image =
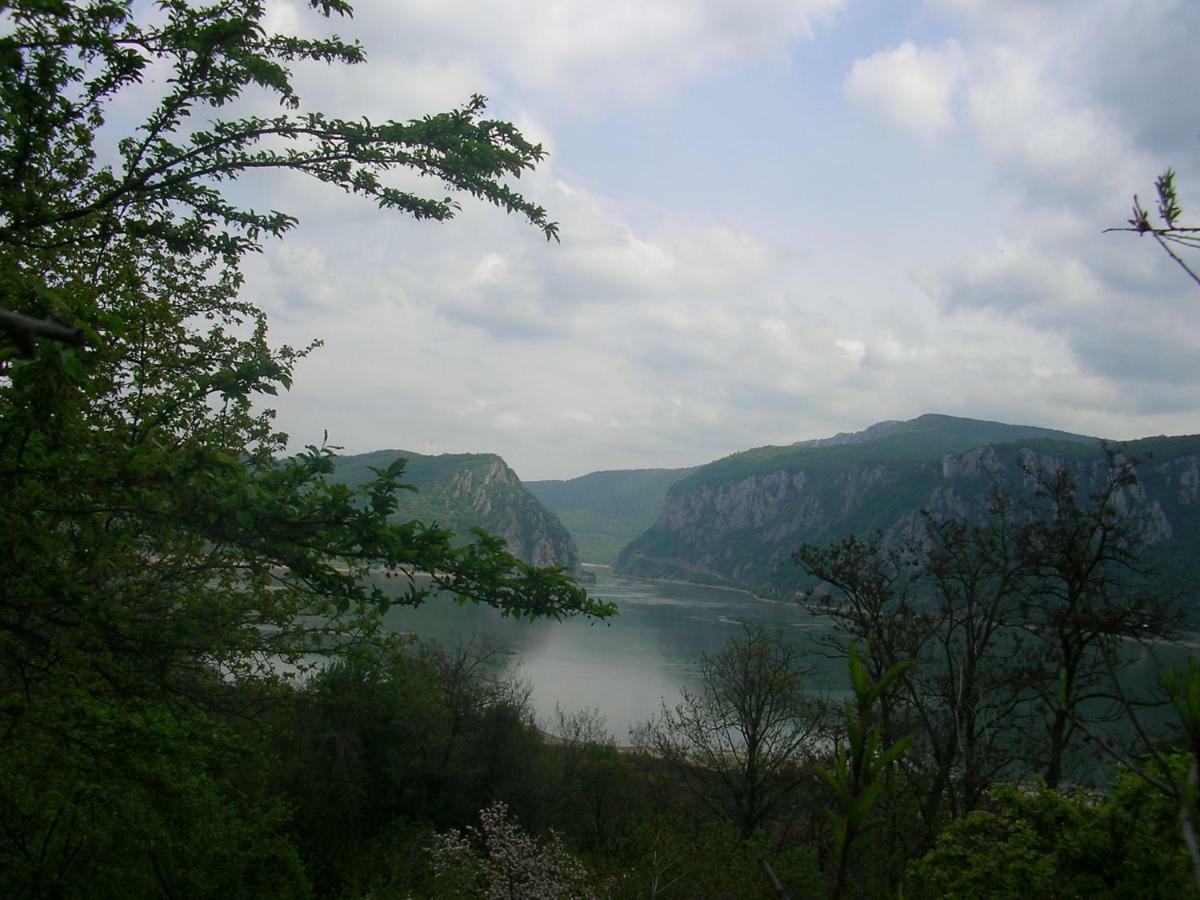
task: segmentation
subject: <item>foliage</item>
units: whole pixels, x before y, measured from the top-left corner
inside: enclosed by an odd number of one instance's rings
[[[1169,790],[1163,792],[1175,797],[1180,808],[1181,828],[1191,863],[1194,883],[1200,890],[1200,847],[1197,840],[1197,824],[1200,820],[1200,662],[1193,657],[1188,659],[1186,667],[1166,670],[1160,676],[1180,719],[1190,760],[1186,775],[1176,771],[1173,779],[1168,779]]]
[[[277,790],[291,799],[295,831],[315,889],[326,895],[345,885],[378,887],[376,855],[394,851],[377,843],[401,822],[426,823],[437,828],[459,827],[473,818],[481,800],[503,799],[528,821],[541,821],[553,784],[532,761],[543,757],[543,741],[532,721],[525,689],[506,674],[493,650],[473,643],[449,650],[421,643],[386,653],[364,651],[335,662],[313,678],[296,695],[276,750],[279,760]]]
[[[307,882],[296,849],[288,839],[285,804],[259,793],[254,784],[262,778],[263,756],[230,746],[219,722],[195,718],[180,722],[165,709],[152,708],[140,713],[111,709],[98,702],[92,710],[60,709],[59,731],[10,736],[0,757],[0,824],[7,839],[0,845],[0,889],[5,897],[76,897],[185,896],[201,898],[307,897]]]
[[[843,896],[848,885],[850,848],[866,829],[868,818],[884,787],[886,774],[891,766],[912,744],[912,736],[905,736],[888,746],[883,743],[881,726],[876,719],[876,708],[892,684],[902,677],[911,664],[907,662],[894,665],[877,680],[871,678],[868,664],[859,654],[857,646],[851,641],[848,650],[849,673],[853,698],[844,700],[845,744],[837,749],[834,769],[818,769],[818,774],[836,796],[837,808],[827,811],[834,838],[834,850],[837,861],[831,896],[835,898]],[[870,650],[869,643],[864,655],[869,662]]]
[[[1125,897],[1167,898],[1196,896],[1176,826],[1176,809],[1172,802],[1127,770],[1119,772],[1106,795],[1098,797],[1077,789],[1058,791],[1042,785],[1028,790],[1005,784],[994,789],[990,809],[976,811],[946,828],[934,849],[910,866],[905,882],[905,897],[931,897],[1014,898],[1032,896],[1062,898]],[[1170,765],[1179,771],[1186,764],[1177,756]]]
[[[612,896],[616,898],[750,898],[778,898],[763,867],[765,860],[793,899],[825,897],[815,846],[810,843],[777,848],[762,831],[745,840],[736,826],[717,820],[692,823],[677,817],[653,815],[644,818],[634,826],[630,842],[637,850],[626,868],[613,879]]]
[[[238,759],[251,771],[261,764],[263,710],[278,699],[280,673],[311,665],[314,656],[378,640],[379,614],[394,602],[418,603],[437,588],[520,615],[610,614],[560,571],[528,567],[486,534],[464,547],[438,527],[391,523],[404,468],[389,464],[355,490],[331,482],[332,449],[318,446],[281,462],[285,441],[260,403],[291,383],[293,368],[308,350],[271,346],[263,313],[240,297],[239,257],[294,224],[287,214],[240,209],[225,194],[229,182],[261,168],[299,172],[418,218],[449,219],[458,207],[453,197],[422,196],[395,186],[394,173],[414,172],[523,216],[551,238],[556,226],[508,183],[543,157],[512,125],[486,119],[481,97],[452,112],[408,122],[370,123],[303,111],[289,79],[292,64],[360,62],[362,49],[335,38],[307,39],[269,33],[259,0],[164,1],[151,10],[124,0],[19,1],[5,4],[6,33],[0,39],[0,302],[6,313],[0,353],[0,806],[6,818],[0,857],[4,893],[40,895],[67,871],[74,891],[101,896],[112,872],[180,896],[238,892],[213,875],[287,870],[290,849],[273,844],[280,811],[264,794],[242,795]],[[248,834],[246,861],[217,863],[233,811]],[[373,565],[405,578],[409,589],[397,599],[361,579]],[[235,114],[236,100],[278,99],[284,112],[268,117]],[[144,119],[112,147],[102,144],[141,103]],[[78,329],[78,341],[22,328],[31,321]],[[343,0],[313,0],[318,15],[349,15]],[[290,880],[282,875],[272,890],[287,894]]]
[[[623,825],[636,801],[629,768],[623,761],[602,715],[596,708],[567,712],[556,706],[551,752],[558,774],[558,786],[555,791],[554,816],[560,828],[572,838],[577,846],[594,849],[607,849],[621,832]]]

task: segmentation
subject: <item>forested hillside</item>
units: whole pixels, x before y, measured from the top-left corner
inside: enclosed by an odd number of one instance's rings
[[[801,543],[827,544],[850,534],[864,536],[880,532],[894,544],[920,530],[922,509],[937,515],[980,517],[996,490],[1028,495],[1033,489],[1021,465],[1068,466],[1084,492],[1094,490],[1104,453],[1097,439],[1045,429],[931,415],[873,432],[866,440],[814,446],[765,447],[733,455],[698,469],[670,488],[659,521],[621,553],[617,570],[633,575],[674,578],[742,587],[764,595],[787,596],[812,583],[792,562],[791,555]],[[1194,588],[1200,567],[1194,548],[1200,535],[1200,504],[1197,492],[1200,436],[1144,439],[1123,445],[1125,452],[1139,459],[1140,485],[1130,490],[1125,501],[1144,520],[1148,560],[1160,570],[1157,586],[1184,595]]]
[[[554,512],[573,535],[584,563],[613,564],[627,544],[652,526],[661,512],[668,488],[694,471],[689,468],[624,470],[595,472],[572,479],[525,482],[525,486],[549,509]]]

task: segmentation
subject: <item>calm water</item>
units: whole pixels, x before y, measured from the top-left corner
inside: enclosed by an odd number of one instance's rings
[[[845,661],[828,658],[813,639],[829,633],[827,622],[794,604],[760,600],[748,594],[687,584],[640,580],[617,575],[605,568],[593,568],[597,583],[588,590],[601,599],[617,603],[620,614],[607,624],[575,619],[561,622],[505,620],[492,608],[435,600],[418,609],[398,608],[390,611],[385,622],[393,629],[435,639],[448,647],[471,639],[492,641],[502,650],[511,670],[532,686],[531,702],[543,726],[552,723],[556,704],[568,712],[594,706],[605,716],[609,730],[619,743],[626,742],[630,727],[651,718],[663,704],[677,702],[680,687],[698,688],[701,654],[715,654],[744,622],[760,624],[800,648],[812,669],[811,686],[816,690],[840,695],[846,688]],[[1123,668],[1127,685],[1139,690],[1155,682],[1155,662],[1145,655]],[[1187,646],[1166,649],[1160,658],[1175,665],[1197,650],[1192,634]]]
[[[596,706],[606,718],[609,730],[620,743],[625,741],[630,727],[655,715],[664,700],[675,703],[681,686],[698,687],[700,656],[718,652],[743,621],[761,624],[791,640],[809,656],[814,670],[813,687],[821,691],[841,687],[843,662],[825,659],[810,637],[826,630],[824,623],[796,605],[759,600],[747,594],[692,585],[640,580],[619,576],[604,568],[593,568],[597,581],[588,592],[619,606],[619,615],[606,624],[583,620],[520,622],[503,619],[491,608],[434,601],[419,609],[393,609],[386,620],[389,628],[431,637],[451,647],[461,640],[492,639],[507,652],[514,670],[532,686],[532,703],[543,724],[552,721],[556,704],[569,711]]]

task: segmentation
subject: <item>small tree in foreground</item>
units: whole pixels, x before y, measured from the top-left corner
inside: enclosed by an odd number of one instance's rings
[[[490,900],[582,900],[595,896],[590,884],[591,877],[583,863],[567,850],[560,836],[551,830],[543,841],[529,835],[509,816],[507,806],[497,801],[479,813],[481,828],[468,827],[465,833],[454,829],[438,834],[429,852],[435,883],[435,896],[441,898],[486,898]]]
[[[906,662],[893,666],[876,682],[869,675],[870,648],[860,657],[856,644],[851,642],[848,649],[849,671],[853,698],[844,700],[845,743],[838,747],[833,770],[819,769],[818,773],[835,795],[836,806],[827,813],[833,833],[836,865],[831,896],[836,900],[844,895],[848,885],[850,852],[853,844],[866,830],[868,818],[883,789],[888,768],[909,748],[913,738],[906,736],[889,746],[882,742],[878,713],[880,699],[890,687],[913,664]]]

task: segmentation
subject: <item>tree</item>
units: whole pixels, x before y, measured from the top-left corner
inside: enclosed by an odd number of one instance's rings
[[[924,615],[930,635],[918,668],[909,674],[907,699],[925,738],[924,745],[930,765],[921,811],[930,839],[940,823],[943,801],[950,803],[952,815],[960,816],[975,808],[988,787],[998,778],[1013,774],[1014,763],[1021,758],[1018,733],[1026,716],[1034,667],[1028,643],[1019,630],[1019,563],[1010,503],[1002,491],[995,488],[988,508],[977,522],[924,515],[928,549],[922,568],[925,590],[931,593]]]
[[[1160,677],[1180,715],[1182,725],[1192,752],[1192,764],[1188,777],[1178,783],[1154,778],[1156,784],[1180,803],[1182,826],[1190,856],[1195,884],[1200,888],[1200,847],[1195,836],[1195,822],[1200,819],[1197,785],[1200,780],[1200,675],[1190,661],[1187,670],[1176,669],[1160,672]],[[1155,181],[1160,225],[1154,225],[1136,194],[1133,199],[1132,216],[1126,228],[1110,228],[1105,231],[1128,231],[1143,235],[1150,234],[1156,243],[1196,284],[1200,286],[1200,274],[1176,250],[1200,250],[1200,227],[1182,225],[1183,214],[1177,195],[1174,170],[1169,168]]]
[[[912,666],[911,662],[898,663],[876,681],[869,677],[870,646],[861,656],[855,642],[848,644],[848,666],[853,699],[847,698],[843,704],[845,743],[839,738],[834,767],[817,771],[836,797],[837,807],[827,812],[833,834],[836,863],[831,895],[836,900],[843,896],[848,885],[850,852],[854,842],[867,831],[869,816],[885,785],[885,778],[891,765],[904,754],[912,743],[912,736],[906,736],[887,747],[881,740],[882,731],[877,719],[875,708],[890,686]]]
[[[552,832],[542,841],[524,831],[509,815],[505,803],[497,802],[479,812],[480,829],[469,827],[465,833],[455,829],[439,834],[430,850],[431,863],[435,876],[435,896],[449,898],[487,898],[491,900],[557,900],[567,897],[584,899],[596,896],[591,885],[592,878],[583,864],[567,850],[560,836]]]
[[[391,521],[404,467],[394,464],[357,492],[328,482],[333,448],[322,445],[283,460],[286,439],[258,403],[290,384],[294,366],[308,350],[271,346],[263,313],[241,297],[240,257],[295,224],[287,214],[240,209],[223,195],[222,185],[260,168],[294,170],[419,218],[448,219],[458,207],[454,198],[421,196],[390,185],[389,172],[411,170],[523,216],[550,238],[556,225],[507,183],[543,157],[511,124],[485,119],[482,97],[451,112],[407,122],[370,123],[303,111],[288,78],[293,63],[360,63],[362,49],[337,39],[312,40],[268,33],[258,0],[163,0],[152,15],[129,0],[6,3],[6,33],[0,39],[0,339],[0,445],[0,865],[6,894],[39,894],[66,875],[101,897],[104,870],[130,884],[148,878],[166,893],[204,895],[196,864],[169,854],[179,835],[137,824],[174,821],[192,789],[183,773],[221,772],[259,743],[253,724],[281,672],[364,641],[383,641],[378,616],[392,602],[418,603],[439,589],[519,615],[612,614],[559,570],[530,568],[487,535],[461,547],[439,528]],[[140,125],[108,152],[97,143],[113,106],[154,68],[163,87]],[[255,91],[276,97],[285,111],[276,117],[222,116],[240,96]],[[214,775],[210,822],[196,821],[196,835],[218,835],[229,785]],[[399,576],[406,590],[394,597],[360,577],[373,565]],[[351,14],[342,0],[311,0],[324,16]],[[62,342],[52,323],[74,335]]]
[[[1144,582],[1151,573],[1141,560],[1144,543],[1142,521],[1132,513],[1131,492],[1137,490],[1136,461],[1109,448],[1093,470],[1097,487],[1088,494],[1079,489],[1069,467],[1058,460],[1030,458],[1023,469],[1035,491],[1028,520],[1022,525],[1017,539],[1021,563],[1023,625],[1042,646],[1043,671],[1038,685],[1046,733],[1044,770],[1047,786],[1056,787],[1064,776],[1071,748],[1081,736],[1081,723],[1122,717],[1121,695],[1113,681],[1127,642],[1171,638],[1183,621],[1171,608],[1171,599],[1148,591]]]
[[[914,545],[888,546],[881,534],[866,540],[850,534],[840,542],[824,548],[809,544],[802,545],[793,555],[793,562],[834,590],[820,596],[820,610],[833,624],[835,632],[821,639],[824,645],[834,655],[848,658],[848,647],[857,642],[869,643],[872,651],[864,661],[872,683],[882,682],[886,674],[900,664],[918,659],[929,636],[921,611],[912,601],[912,590],[919,576],[920,561]],[[903,704],[902,683],[887,678],[888,687],[877,699],[883,739],[890,744],[908,726],[902,721],[895,721]]]
[[[888,546],[881,534],[864,541],[852,535],[825,549],[805,544],[793,556],[794,561],[833,589],[821,596],[820,613],[831,620],[834,628],[820,640],[831,655],[848,657],[856,645],[865,644],[871,652],[851,666],[862,668],[870,684],[883,686],[871,696],[871,724],[886,747],[916,736],[922,752],[905,756],[903,782],[894,777],[899,766],[889,766],[882,774],[889,783],[880,811],[891,818],[880,841],[889,856],[904,856],[928,843],[940,825],[940,813],[957,754],[957,744],[943,726],[945,719],[936,694],[922,677],[939,671],[928,664],[937,657],[939,619],[932,604],[922,594],[923,557],[920,545],[908,540],[898,547]],[[914,801],[919,811],[921,828],[912,827]]]
[[[1079,789],[1054,790],[1040,784],[1029,790],[1006,784],[995,788],[986,807],[950,825],[939,837],[936,847],[909,867],[904,884],[904,896],[913,898],[958,897],[1019,898],[1032,896],[1073,898],[1114,897],[1178,898],[1198,896],[1190,883],[1186,855],[1176,836],[1174,804],[1127,770],[1118,770],[1102,797]],[[1177,774],[1187,767],[1184,758],[1177,756],[1166,762]]]
[[[591,847],[604,847],[610,842],[629,809],[630,801],[629,768],[622,759],[600,711],[593,707],[569,713],[556,706],[552,728],[555,756],[560,765],[561,778],[557,801],[563,807],[559,819],[570,834],[579,836]]]
[[[1166,597],[1150,594],[1141,558],[1143,522],[1137,507],[1135,461],[1108,450],[1086,467],[1028,451],[1016,476],[992,471],[986,507],[952,519],[925,514],[921,526],[900,546],[889,546],[882,536],[866,542],[852,536],[829,548],[801,547],[794,559],[833,588],[821,607],[840,633],[881,648],[869,674],[877,682],[889,667],[907,658],[917,663],[879,697],[879,722],[885,742],[911,731],[916,735],[915,752],[902,759],[903,788],[921,816],[922,830],[909,829],[910,852],[925,853],[949,816],[969,814],[997,779],[1017,776],[1026,764],[1042,769],[1052,787],[1060,781],[1088,725],[1123,715],[1115,673],[1133,641],[1170,636],[1179,623]],[[1076,487],[1076,468],[1090,488]]]
[[[680,702],[672,708],[664,704],[659,716],[635,730],[635,742],[676,773],[693,796],[718,816],[738,828],[745,840],[774,818],[787,815],[790,802],[810,775],[808,764],[814,757],[826,720],[824,705],[805,689],[806,674],[797,648],[760,628],[744,625],[742,634],[731,638],[717,655],[702,657],[700,693],[682,689]]]

